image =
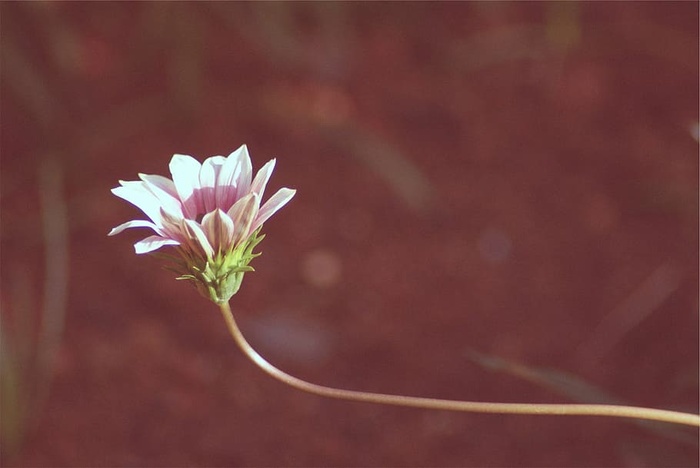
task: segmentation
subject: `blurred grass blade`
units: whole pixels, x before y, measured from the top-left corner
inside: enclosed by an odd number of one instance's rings
[[[11,353],[7,344],[7,335],[0,321],[0,409],[0,441],[2,445],[2,464],[7,463],[19,452],[25,432],[26,416],[25,414],[26,402],[23,396],[26,390],[23,386],[16,354]]]
[[[171,34],[170,39],[172,43],[169,49],[168,76],[169,88],[173,102],[177,103],[184,114],[188,116],[185,123],[189,124],[194,118],[192,114],[197,114],[200,108],[201,94],[203,77],[202,68],[202,61],[204,56],[201,20],[195,9],[185,2],[174,4],[171,12]]]
[[[512,375],[544,387],[561,395],[566,396],[577,402],[588,403],[622,404],[622,401],[575,376],[560,371],[530,367],[511,361],[505,360],[498,357],[482,354],[469,349],[467,356],[474,362],[487,369]]]
[[[0,49],[2,65],[0,75],[11,91],[30,112],[40,128],[48,129],[54,119],[56,106],[55,100],[44,77],[28,59],[26,55],[7,37],[3,37]]]
[[[63,181],[62,168],[56,159],[50,157],[44,159],[40,168],[41,208],[45,253],[44,301],[42,312],[42,319],[37,352],[39,380],[37,400],[34,406],[40,406],[48,394],[54,359],[62,338],[64,326],[68,284],[68,231],[67,210],[63,193]]]
[[[576,2],[552,2],[546,4],[546,36],[552,46],[557,50],[564,52],[568,51],[577,46],[582,40],[580,5]]]
[[[504,373],[517,377],[552,391],[558,394],[569,398],[578,403],[624,405],[631,404],[593,385],[574,375],[556,370],[531,367],[494,356],[483,354],[468,348],[466,355],[469,359],[482,367],[492,371]],[[673,440],[698,446],[697,438],[669,424],[637,420],[633,420],[635,424],[657,434]]]
[[[628,334],[662,305],[680,286],[682,278],[680,270],[671,263],[667,262],[659,267],[601,321],[586,341],[580,345],[576,353],[577,359],[589,365],[593,364],[604,356]]]
[[[350,153],[385,180],[401,200],[412,209],[420,213],[426,213],[433,207],[435,195],[433,186],[425,175],[399,150],[382,138],[360,127],[349,122],[337,126],[325,128],[325,132],[328,139]]]

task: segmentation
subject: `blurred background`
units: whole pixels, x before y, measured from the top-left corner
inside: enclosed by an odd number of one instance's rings
[[[614,402],[698,412],[698,10],[695,2],[390,3],[2,2],[1,13],[2,221],[2,465],[16,466],[698,466],[698,430],[602,418],[479,415],[384,407],[319,399],[269,379],[243,357],[229,337],[217,308],[149,257],[134,255],[132,244],[149,233],[135,230],[107,239],[110,228],[144,215],[109,192],[121,180],[135,180],[139,172],[165,175],[173,152],[204,158],[248,145],[256,170],[274,156],[279,160],[267,196],[284,185],[298,190],[297,196],[266,225],[267,239],[231,306],[251,343],[276,366],[312,382],[351,389],[453,399],[524,402]]]

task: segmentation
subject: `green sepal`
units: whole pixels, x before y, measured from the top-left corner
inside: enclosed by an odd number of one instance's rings
[[[259,228],[243,242],[227,252],[219,252],[211,259],[201,256],[195,256],[179,248],[180,257],[159,253],[153,254],[172,263],[165,268],[178,274],[177,280],[190,280],[201,294],[218,304],[226,302],[240,289],[244,274],[255,270],[248,264],[262,253],[253,253],[254,248],[264,239],[265,235],[259,235],[261,228]]]

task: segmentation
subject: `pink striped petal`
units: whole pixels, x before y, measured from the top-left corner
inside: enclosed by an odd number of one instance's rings
[[[184,227],[185,218],[181,216],[177,216],[170,214],[164,210],[161,210],[161,221],[162,225],[161,228],[165,237],[168,237],[181,243],[182,244],[188,244],[189,237]]]
[[[229,211],[229,215],[233,222],[235,231],[233,238],[234,245],[246,239],[251,233],[251,226],[257,216],[259,203],[259,196],[255,193],[250,193],[236,202]]]
[[[185,219],[184,224],[185,229],[191,241],[196,241],[195,245],[201,247],[208,259],[212,260],[215,253],[211,244],[202,228],[196,221]]]
[[[220,252],[227,252],[232,245],[232,241],[234,232],[234,223],[228,215],[219,209],[203,216],[202,227],[206,236],[209,240],[215,251]]]
[[[260,209],[256,219],[251,228],[251,232],[255,231],[259,227],[268,219],[292,199],[296,192],[296,190],[286,188],[282,188],[273,195]]]
[[[274,169],[276,163],[276,159],[272,159],[265,164],[258,172],[256,176],[251,185],[250,191],[258,194],[260,198],[262,198],[267,184],[271,176]]]

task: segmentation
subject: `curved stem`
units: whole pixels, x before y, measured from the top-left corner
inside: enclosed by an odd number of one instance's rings
[[[264,359],[245,339],[233,316],[229,304],[226,302],[219,305],[231,335],[244,354],[266,373],[276,379],[299,390],[325,397],[364,402],[429,409],[486,413],[554,415],[580,415],[618,417],[653,420],[700,427],[700,416],[694,414],[639,407],[596,404],[543,404],[475,402],[404,396],[356,391],[341,389],[310,383],[283,372]]]

